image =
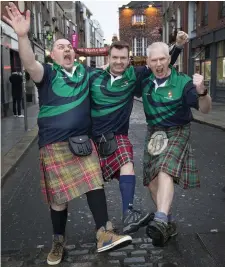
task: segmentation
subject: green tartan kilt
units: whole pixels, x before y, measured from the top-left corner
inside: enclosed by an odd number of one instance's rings
[[[200,182],[199,175],[196,163],[191,146],[189,142],[190,136],[191,135],[190,124],[188,124],[183,126],[163,128],[164,127],[148,127],[147,132],[145,143],[143,166],[143,182],[144,186],[148,186],[151,181],[157,176],[159,172],[164,172],[168,174],[173,178],[175,183],[179,184],[184,189],[200,187]],[[168,144],[165,150],[159,155],[153,156],[148,153],[148,144],[152,135],[155,131],[162,131],[166,132],[168,140]]]

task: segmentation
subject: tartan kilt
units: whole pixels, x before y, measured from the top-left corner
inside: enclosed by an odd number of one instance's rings
[[[102,188],[104,183],[97,153],[95,146],[92,141],[93,151],[91,155],[87,156],[79,157],[74,155],[70,150],[67,142],[57,142],[59,143],[49,144],[44,147],[40,148],[40,158],[41,180],[41,191],[43,192],[46,203],[53,203],[59,205],[65,203],[90,191],[95,189]]]
[[[148,127],[145,143],[143,166],[143,182],[144,186],[148,186],[151,181],[157,176],[159,172],[164,172],[168,174],[173,178],[175,183],[179,184],[184,189],[200,187],[199,173],[198,172],[196,163],[191,146],[189,142],[190,134],[191,136],[190,124],[185,125],[177,127],[162,128],[164,127]],[[165,150],[160,154],[155,156],[148,154],[148,145],[151,135],[156,131],[162,131],[166,132],[168,140],[168,144]]]
[[[100,163],[102,169],[103,177],[105,181],[108,181],[115,178],[119,179],[121,167],[125,165],[126,163],[131,162],[133,163],[133,147],[127,135],[115,135],[117,142],[118,147],[116,151],[111,155],[106,157],[103,157],[99,155]],[[96,143],[96,147],[97,149],[97,145]]]

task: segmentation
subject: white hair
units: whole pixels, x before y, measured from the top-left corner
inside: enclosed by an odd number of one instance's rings
[[[164,54],[169,57],[170,56],[169,53],[169,47],[166,43],[162,42],[156,42],[152,43],[152,44],[148,46],[147,51],[147,56],[150,57],[150,53],[154,50],[159,50],[163,51]]]

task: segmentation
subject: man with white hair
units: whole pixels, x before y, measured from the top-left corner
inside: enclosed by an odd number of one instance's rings
[[[146,233],[153,241],[153,245],[158,246],[163,246],[171,236],[176,235],[176,226],[172,219],[171,209],[174,193],[174,183],[178,184],[185,189],[199,187],[200,185],[196,163],[190,145],[190,123],[192,119],[191,107],[207,114],[211,108],[211,98],[208,94],[203,82],[203,76],[198,74],[193,74],[193,80],[188,76],[182,73],[178,73],[170,64],[171,59],[169,53],[169,48],[165,43],[157,42],[149,46],[147,50],[148,57],[147,62],[148,66],[152,70],[152,74],[145,78],[142,82],[142,96],[147,125],[147,134],[144,155],[144,173],[143,182],[149,189],[157,210],[153,216],[155,218],[147,224]]]

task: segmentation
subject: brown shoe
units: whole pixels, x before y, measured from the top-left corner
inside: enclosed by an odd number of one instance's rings
[[[126,245],[130,244],[132,241],[132,240],[131,236],[127,235],[122,235],[116,234],[114,230],[111,222],[107,222],[106,227],[101,227],[97,232],[96,239],[97,237],[97,252],[101,252],[112,249],[113,248],[117,246],[122,244],[123,246]]]
[[[65,244],[65,240],[64,236],[60,235],[53,235],[53,239],[52,248],[49,254],[48,253],[47,262],[50,265],[56,265],[60,263],[63,257],[64,248]]]

